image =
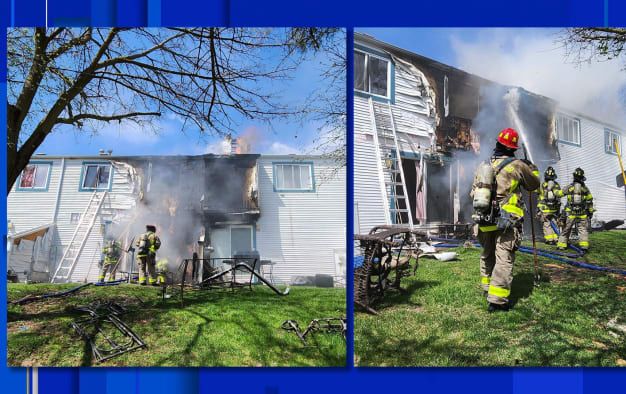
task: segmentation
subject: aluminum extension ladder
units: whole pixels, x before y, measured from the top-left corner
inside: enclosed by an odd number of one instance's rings
[[[373,137],[376,152],[379,180],[384,202],[387,212],[386,219],[388,224],[408,224],[411,229],[413,225],[413,219],[405,179],[392,109],[390,103],[376,103],[370,96],[369,101],[371,123],[374,132]]]
[[[51,283],[63,283],[68,281],[75,266],[80,256],[82,250],[96,221],[99,212],[107,194],[106,190],[101,192],[96,191],[92,195],[87,206],[82,214],[79,222],[75,229],[70,242],[67,247],[59,263],[51,280]]]

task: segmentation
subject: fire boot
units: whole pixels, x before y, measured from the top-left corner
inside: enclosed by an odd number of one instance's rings
[[[488,312],[491,313],[498,311],[501,311],[506,312],[510,310],[510,306],[508,303],[504,304],[499,304],[489,303],[488,308]]]

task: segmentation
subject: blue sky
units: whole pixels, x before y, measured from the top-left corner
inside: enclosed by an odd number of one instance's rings
[[[197,128],[188,126],[181,131],[182,124],[181,120],[171,115],[165,114],[158,119],[160,131],[158,134],[147,132],[128,122],[112,122],[105,124],[97,134],[88,133],[69,126],[60,126],[46,139],[38,151],[50,155],[96,155],[100,149],[113,150],[113,155],[191,155],[209,153],[218,153],[222,148],[222,137],[202,136]],[[319,123],[310,121],[303,124],[298,119],[277,119],[269,123],[237,116],[239,133],[245,134],[254,140],[252,149],[254,153],[277,154],[305,153],[311,151],[314,139],[318,134]],[[301,105],[316,89],[325,89],[327,83],[320,75],[328,55],[320,52],[308,56],[291,75],[289,80],[267,81],[260,85],[261,89],[274,92],[274,97],[283,103],[288,103],[294,106]],[[268,56],[281,56],[277,52]]]
[[[469,72],[508,85],[521,86],[530,91],[556,99],[563,107],[619,125],[626,125],[626,75],[624,59],[584,64],[577,64],[567,57],[560,40],[562,29],[532,28],[364,28],[356,30],[397,46]]]

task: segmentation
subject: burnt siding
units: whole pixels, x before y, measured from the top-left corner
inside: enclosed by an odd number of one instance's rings
[[[626,201],[624,187],[618,188],[616,184],[616,176],[620,173],[620,169],[617,156],[605,153],[604,144],[604,134],[605,128],[613,129],[598,122],[563,111],[559,112],[580,119],[581,137],[581,147],[558,142],[561,159],[555,166],[558,176],[559,183],[564,187],[573,181],[572,174],[577,167],[581,167],[585,171],[586,183],[594,198],[594,205],[597,211],[593,217],[605,221],[616,219],[626,220]],[[626,137],[622,133],[621,144],[622,153],[626,145],[624,141]]]
[[[312,276],[319,274],[337,276],[335,260],[337,254],[342,255],[345,262],[346,232],[346,189],[345,168],[336,168],[337,164],[330,160],[318,159],[300,159],[296,156],[261,157],[258,162],[259,201],[261,214],[257,222],[256,235],[257,248],[262,258],[271,260],[276,264],[273,269],[273,278],[278,283],[290,283],[295,276]],[[295,192],[287,193],[274,191],[273,178],[273,162],[299,161],[309,162],[313,161],[316,186],[314,192]]]
[[[395,58],[395,103],[391,105],[396,127],[400,150],[405,153],[416,154],[421,150],[431,148],[431,140],[434,135],[437,122],[438,111],[435,107],[434,99],[439,100],[436,88],[432,86],[433,80],[429,80],[420,70],[414,69]],[[378,174],[376,150],[373,139],[373,131],[368,99],[355,94],[354,101],[354,219],[355,233],[367,233],[373,226],[387,223],[386,210]],[[378,106],[387,104],[374,103]]]

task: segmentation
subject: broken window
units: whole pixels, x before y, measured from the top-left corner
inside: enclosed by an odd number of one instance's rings
[[[31,189],[35,190],[40,189],[46,189],[48,185],[48,181],[51,165],[51,163],[36,163],[27,165],[25,169],[22,172],[18,186],[19,189]]]
[[[110,185],[111,165],[102,163],[104,164],[85,164],[83,170],[84,175],[82,185],[82,189],[87,190],[103,190],[108,189]]]
[[[605,130],[605,152],[607,153],[618,154],[617,148],[621,147],[621,135],[616,132],[606,129]]]
[[[580,145],[580,122],[578,119],[562,114],[558,114],[556,118],[557,133],[559,141],[577,145]]]
[[[381,57],[358,51],[354,51],[354,88],[356,90],[388,98],[389,97],[388,86],[389,79],[390,61]]]
[[[277,191],[314,191],[313,178],[313,165],[310,163],[278,163],[274,165],[274,189]]]

